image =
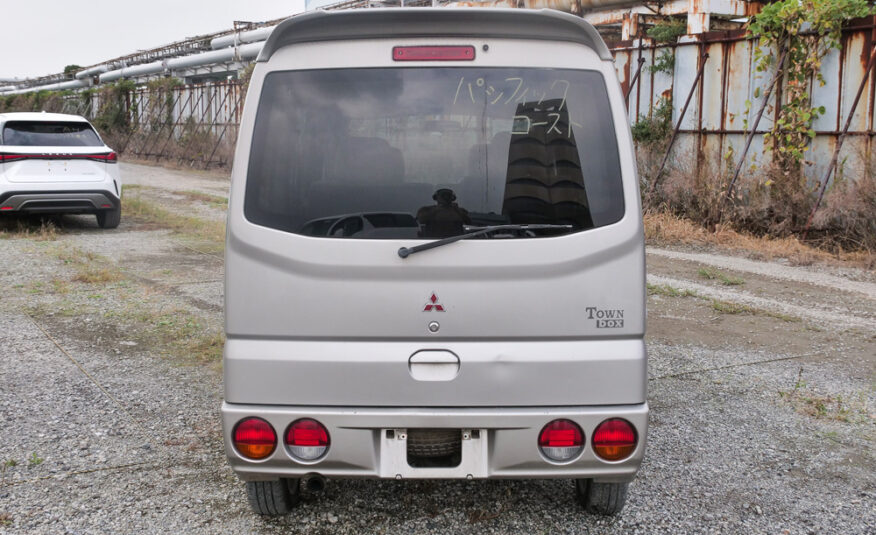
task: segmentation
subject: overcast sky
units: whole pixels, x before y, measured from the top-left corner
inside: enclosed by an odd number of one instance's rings
[[[288,16],[303,10],[305,0],[141,0],[137,2],[126,0],[0,0],[0,78],[41,76],[61,72],[66,65],[74,64],[87,66],[144,49],[153,48],[189,37],[232,28],[235,20],[264,21]]]

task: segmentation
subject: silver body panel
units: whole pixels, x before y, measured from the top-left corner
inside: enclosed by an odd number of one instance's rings
[[[224,429],[229,462],[241,477],[267,479],[316,471],[331,476],[387,477],[381,434],[386,429],[437,427],[485,430],[486,455],[479,477],[597,477],[606,480],[630,480],[644,455],[647,421],[646,386],[644,240],[634,155],[623,99],[612,63],[582,39],[548,40],[545,33],[527,37],[526,25],[537,13],[500,14],[503,33],[515,20],[521,37],[413,37],[392,22],[402,10],[381,10],[387,19],[377,26],[386,38],[376,39],[360,32],[354,41],[299,42],[307,27],[298,23],[299,38],[274,31],[275,44],[254,69],[240,129],[229,201],[226,258],[226,321]],[[272,71],[377,67],[435,67],[427,62],[392,63],[392,46],[472,44],[480,52],[474,62],[446,62],[457,67],[521,67],[583,69],[600,72],[605,79],[616,131],[604,133],[617,137],[626,213],[618,223],[564,236],[540,239],[463,241],[401,259],[397,249],[426,242],[419,239],[354,240],[308,237],[256,225],[245,219],[243,203],[256,111],[265,76]],[[634,456],[617,464],[596,459],[589,444],[579,459],[563,466],[546,461],[535,446],[539,431],[548,421],[562,416],[579,422],[587,437],[604,418],[624,417],[636,426],[640,441]],[[311,467],[294,463],[281,445],[266,462],[243,461],[230,444],[231,428],[245,415],[266,418],[280,435],[296,417],[315,418],[327,426],[333,442],[325,458]],[[559,16],[575,27],[584,23],[572,16],[549,14],[535,26],[541,29]],[[425,350],[442,353],[432,364],[410,359]],[[444,311],[425,308],[432,294],[439,296]],[[313,24],[331,26],[331,14],[321,14]],[[477,10],[464,10],[486,22],[490,18]],[[417,8],[418,17],[428,20],[431,10]]]
[[[640,404],[646,401],[646,355],[643,341],[635,339],[575,341],[510,341],[504,340],[469,342],[435,341],[311,341],[228,339],[225,350],[225,398],[229,403],[254,404],[348,406],[430,406],[453,407],[598,405]],[[418,378],[410,362],[411,356],[425,349],[439,349],[455,354],[459,359],[458,371],[446,381]]]

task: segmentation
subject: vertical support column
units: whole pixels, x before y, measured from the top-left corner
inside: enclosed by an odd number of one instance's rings
[[[689,7],[687,17],[687,34],[691,35],[696,34],[701,34],[709,31],[710,25],[710,10],[708,0],[689,0]]]
[[[628,12],[623,15],[622,30],[622,40],[630,40],[639,36],[639,18],[638,14]]]

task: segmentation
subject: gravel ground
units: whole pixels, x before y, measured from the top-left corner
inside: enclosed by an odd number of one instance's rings
[[[56,240],[12,234],[0,240],[0,285],[9,290],[0,295],[0,483],[0,534],[192,533],[683,533],[876,534],[876,426],[874,382],[876,367],[876,288],[871,273],[812,266],[794,268],[699,251],[651,249],[648,257],[651,282],[695,289],[703,298],[654,294],[649,297],[650,404],[652,409],[647,456],[622,514],[614,518],[587,517],[575,503],[572,483],[565,481],[330,481],[323,495],[309,496],[289,518],[263,519],[249,512],[243,487],[224,462],[218,414],[223,391],[218,363],[183,359],[174,336],[181,332],[192,338],[221,328],[222,258],[198,252],[198,244],[185,236],[125,218],[116,231],[100,231],[89,217],[64,217]],[[126,182],[142,184],[142,194],[181,211],[198,202],[174,192],[197,190],[223,196],[227,189],[226,178],[122,164]],[[112,281],[78,282],[76,262],[64,261],[66,250],[97,254],[116,274]],[[713,309],[709,297],[800,317],[793,319],[755,312],[728,314]],[[704,265],[745,280],[735,287],[697,276]],[[185,318],[187,331],[176,331],[166,318]],[[219,210],[201,202],[198,211]]]

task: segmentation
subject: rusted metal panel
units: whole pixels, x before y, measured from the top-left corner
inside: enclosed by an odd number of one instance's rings
[[[662,99],[673,97],[674,78],[674,74],[678,65],[678,59],[676,56],[675,61],[675,66],[668,72],[660,71],[652,73],[651,80],[651,105],[655,107],[660,105]],[[658,48],[653,51],[653,62],[659,62],[662,55],[667,54],[674,55],[676,49],[673,45]],[[681,95],[682,102],[686,95]],[[648,72],[650,75],[650,68]]]
[[[870,43],[870,36],[864,32],[855,32],[846,38],[847,46],[843,68],[843,86],[848,90],[841,92],[840,117],[846,120],[852,107],[856,92],[864,77],[864,70],[867,64],[872,48],[868,47]],[[850,124],[850,130],[864,130],[867,126],[867,116],[868,106],[859,104],[855,111]],[[864,95],[870,94],[865,86]]]
[[[636,87],[630,97],[630,109],[632,122],[638,121],[641,116],[647,117],[651,115],[653,107],[652,95],[653,93],[652,89],[653,75],[650,68],[653,64],[654,58],[654,49],[646,49],[641,52],[646,61],[643,65],[642,73]],[[635,99],[635,105],[632,104]]]
[[[676,47],[673,92],[673,123],[677,123],[683,105],[695,81],[699,67],[699,58],[700,54],[699,47]],[[699,119],[696,107],[687,111],[681,125],[681,129],[696,129]],[[698,99],[696,92],[701,91],[701,86],[696,89],[693,98]]]
[[[701,109],[696,95],[684,119],[674,153],[679,158],[684,151],[699,146],[703,166],[713,166],[731,149],[739,153],[745,141],[746,120],[752,122],[763,101],[766,86],[773,79],[774,71],[756,72],[753,43],[740,32],[710,32],[701,35],[684,37],[670,48],[675,50],[675,65],[673,77],[662,73],[650,73],[649,68],[667,47],[660,46],[644,51],[647,61],[638,88],[630,94],[630,121],[652,114],[663,91],[670,90],[674,100],[673,124],[678,120],[680,109],[696,75],[700,46],[706,46],[711,57],[704,72]],[[857,88],[864,76],[867,60],[876,40],[875,16],[855,21],[843,31],[843,49],[830,51],[823,61],[821,71],[825,86],[813,79],[811,91],[813,106],[824,106],[826,112],[812,124],[817,134],[808,151],[807,159],[817,163],[805,167],[806,174],[814,181],[818,181],[831,156],[839,130],[846,120]],[[876,68],[868,80],[860,102],[853,116],[847,143],[840,152],[840,159],[847,169],[861,170],[866,162],[873,163],[876,116]],[[742,169],[743,178],[753,165],[761,167],[769,163],[770,155],[763,152],[763,133],[771,129],[774,122],[778,95],[774,94],[760,123]],[[636,54],[631,52],[638,42],[625,42],[613,51],[624,56],[616,64],[619,71],[635,68]],[[784,93],[782,78],[773,93]],[[769,51],[776,58],[779,51]]]
[[[752,45],[746,40],[726,42],[727,68],[725,93],[725,106],[723,118],[723,127],[728,130],[741,130],[744,126],[746,103],[749,97],[750,87]]]
[[[848,88],[843,81],[843,73],[847,54],[848,34],[842,37],[842,43],[846,46],[841,50],[832,50],[826,54],[822,61],[821,70],[824,81],[823,87],[817,80],[812,85],[812,100],[825,108],[825,113],[813,122],[813,127],[817,130],[839,130],[842,116],[839,112],[842,89]]]
[[[698,113],[701,119],[698,123],[699,127],[706,130],[715,130],[721,128],[725,94],[724,75],[725,66],[724,61],[724,49],[725,43],[712,43],[705,46],[710,59],[706,64],[703,72],[702,89],[702,105]]]
[[[631,57],[634,53],[630,51],[622,51],[614,55],[615,66],[620,84],[623,91],[626,92],[629,86],[629,82],[631,77],[631,73],[635,67],[634,66],[635,61]]]

